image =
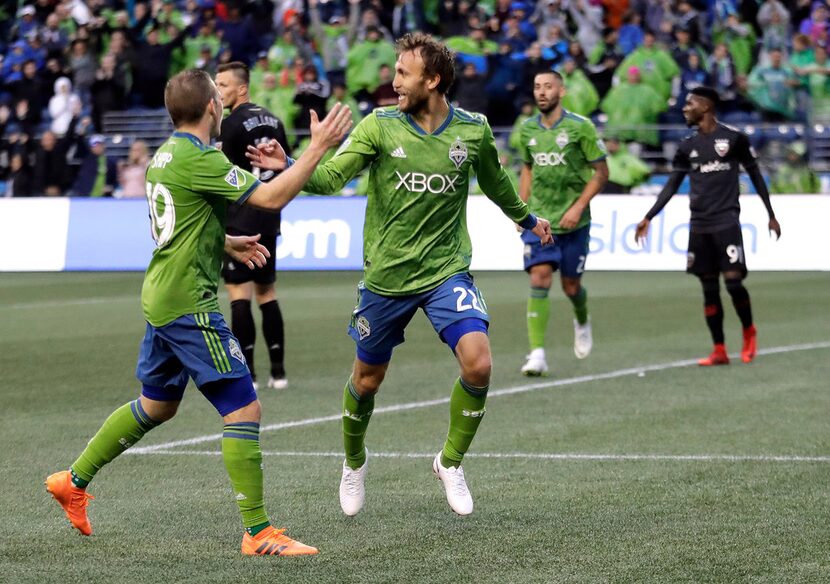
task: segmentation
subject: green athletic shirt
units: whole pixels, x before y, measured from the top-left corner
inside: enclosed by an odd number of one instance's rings
[[[529,215],[527,205],[521,201],[505,170],[500,165],[493,135],[485,117],[451,107],[447,120],[431,134],[427,134],[395,106],[376,109],[358,124],[333,158],[317,168],[304,188],[310,192],[325,194],[339,192],[347,182],[365,168],[369,168],[367,205],[364,229],[364,281],[367,288],[376,293],[392,296],[414,294],[430,290],[451,276],[469,270],[472,247],[466,224],[466,205],[471,171],[475,173],[482,190],[513,221],[521,221]]]
[[[220,311],[217,290],[224,250],[226,206],[233,202],[243,203],[260,183],[252,174],[232,164],[222,152],[204,144],[192,134],[176,132],[154,153],[146,172],[146,189],[149,205],[152,235],[156,245],[142,286],[142,306],[146,320],[155,327],[163,326],[186,314]]]
[[[530,117],[521,127],[521,156],[524,163],[532,166],[531,196],[529,202],[531,212],[550,220],[552,233],[564,233],[578,229],[590,223],[590,207],[586,208],[577,226],[572,230],[566,230],[558,227],[562,217],[581,195],[594,170],[591,164],[606,158],[606,148],[603,141],[599,138],[594,124],[586,118],[563,110],[562,117],[549,129],[541,124],[541,114]]]

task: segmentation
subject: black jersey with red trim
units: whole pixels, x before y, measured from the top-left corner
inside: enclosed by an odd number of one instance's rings
[[[223,120],[220,133],[221,150],[232,163],[255,174],[265,183],[276,175],[271,171],[263,171],[253,168],[245,154],[248,146],[275,139],[279,142],[288,155],[291,153],[283,123],[267,109],[249,102],[238,106]],[[280,225],[280,213],[261,209],[244,205],[229,205],[227,213],[227,233],[234,235],[250,235],[261,233],[264,238],[278,236]]]
[[[730,126],[718,122],[714,131],[708,134],[698,131],[681,142],[673,160],[673,171],[688,175],[690,179],[690,208],[691,212],[690,229],[699,232],[711,232],[739,223],[740,206],[739,201],[740,190],[739,185],[740,165],[748,172],[757,165],[756,155],[744,133]]]

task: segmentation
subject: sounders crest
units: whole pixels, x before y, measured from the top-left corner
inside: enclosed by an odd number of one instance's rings
[[[457,137],[450,147],[448,156],[455,165],[458,170],[468,157],[468,151],[466,145],[461,141],[460,137]]]
[[[555,141],[560,150],[564,148],[569,142],[568,133],[563,130],[556,137]]]

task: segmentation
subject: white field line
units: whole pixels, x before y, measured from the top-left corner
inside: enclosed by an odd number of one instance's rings
[[[692,359],[621,369],[605,373],[580,376],[556,380],[552,380],[489,391],[487,399],[539,390],[611,379],[648,372],[655,372],[695,365],[698,360]],[[163,451],[182,446],[187,446],[220,440],[223,434],[218,433],[129,449],[126,454],[142,454]],[[449,403],[449,397],[411,402],[374,408],[373,416],[385,413],[391,413],[434,406]],[[261,432],[313,425],[341,420],[341,413],[331,415],[266,425],[261,427]],[[765,355],[830,348],[830,341],[767,348],[758,351],[759,355]]]
[[[666,454],[599,454],[577,453],[467,453],[464,458],[541,460],[548,461],[681,461],[700,462],[739,462],[830,463],[830,456],[768,455],[740,455],[708,454],[692,455],[680,454],[676,455]],[[343,452],[264,451],[263,456],[311,458],[343,458]],[[372,457],[396,459],[431,459],[435,457],[434,453],[373,452],[368,456]],[[176,450],[156,450],[142,454],[185,456],[222,456],[221,451]]]

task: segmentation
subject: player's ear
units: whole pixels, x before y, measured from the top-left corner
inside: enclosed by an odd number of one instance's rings
[[[441,80],[441,78],[440,74],[437,74],[431,78],[427,78],[427,85],[428,89],[433,90],[435,90],[439,84]]]

